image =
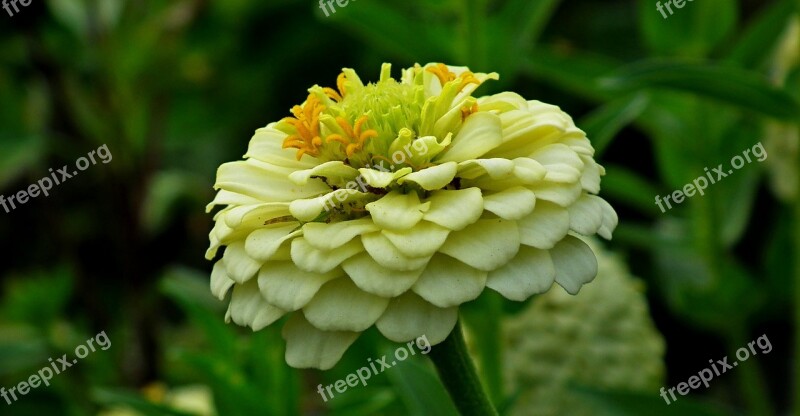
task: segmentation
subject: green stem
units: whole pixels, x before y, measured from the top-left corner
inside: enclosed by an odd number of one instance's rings
[[[441,344],[434,346],[429,355],[436,367],[441,380],[448,391],[454,403],[462,416],[498,416],[497,412],[488,398],[477,375],[475,367],[467,351],[460,323],[459,321],[448,337]]]
[[[749,414],[768,416],[776,414],[769,396],[766,385],[763,372],[758,361],[751,359],[739,366],[736,371],[737,380],[739,384],[739,390],[742,394],[746,406]],[[737,323],[728,338],[728,349],[730,353],[729,357],[735,357],[736,352],[739,348],[746,347],[748,340],[744,335],[743,326]]]
[[[794,344],[794,396],[794,416],[800,416],[800,185],[798,187],[794,202],[794,235],[795,239],[794,244],[794,249],[795,255],[793,256],[794,266],[794,333],[795,337]],[[800,161],[797,165],[800,166]]]

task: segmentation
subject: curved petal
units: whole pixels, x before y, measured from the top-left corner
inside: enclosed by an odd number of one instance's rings
[[[489,211],[506,220],[515,220],[520,219],[528,215],[534,210],[536,199],[535,194],[527,188],[517,186],[498,192],[483,196],[485,210]]]
[[[320,273],[326,273],[337,267],[346,259],[364,250],[361,242],[355,239],[335,249],[328,251],[319,250],[310,245],[303,237],[293,239],[291,245],[291,257],[293,262],[302,270]]]
[[[376,323],[378,330],[387,338],[396,342],[406,342],[424,336],[430,345],[435,345],[441,343],[448,336],[455,326],[458,316],[458,307],[440,308],[424,300],[412,292],[408,292],[399,297],[392,299],[385,312]]]
[[[492,180],[500,179],[509,175],[513,172],[515,166],[513,161],[506,159],[496,158],[490,159],[474,159],[461,162],[458,163],[458,177],[466,179],[474,179],[487,174]]]
[[[339,183],[353,180],[359,175],[359,171],[341,161],[329,161],[309,169],[295,171],[289,174],[289,179],[296,184],[301,185],[306,185],[311,177],[324,177],[329,179],[328,183],[334,182]]]
[[[484,207],[480,188],[467,188],[469,189],[451,190],[444,190],[434,191],[427,200],[431,207],[423,214],[423,219],[437,224],[452,230],[460,230],[464,228],[478,220],[484,211]]]
[[[408,257],[431,257],[442,245],[446,240],[450,230],[434,223],[426,221],[422,221],[409,230],[401,231],[382,230],[382,233],[402,254]]]
[[[265,264],[259,274],[258,283],[262,296],[270,303],[282,309],[289,311],[294,311],[306,306],[313,297],[326,282],[345,275],[341,270],[334,270],[327,273],[321,273],[309,272],[301,270],[290,261],[278,261]]]
[[[458,305],[477,298],[486,286],[487,272],[472,267],[446,255],[438,254],[433,257],[420,278],[414,285],[412,290],[427,301],[439,307],[444,308]]]
[[[524,301],[534,294],[545,292],[553,285],[556,272],[550,254],[546,251],[522,245],[518,254],[506,265],[489,273],[486,286],[496,291],[508,299],[516,301]]]
[[[547,249],[552,248],[555,244],[566,236],[569,230],[570,224],[570,217],[567,210],[555,204],[545,201],[537,201],[536,206],[532,213],[517,222],[520,232],[522,244],[535,247],[542,249]]]
[[[360,289],[348,278],[344,277],[326,283],[313,298],[303,309],[304,316],[316,328],[326,331],[363,331],[372,326],[384,312],[389,303],[388,299],[365,292]]]
[[[375,224],[371,218],[366,217],[357,220],[345,221],[330,223],[323,223],[317,222],[307,223],[303,225],[303,231],[304,237],[309,244],[318,249],[327,251],[332,250],[348,242],[356,236],[381,229]]]
[[[211,275],[210,284],[212,294],[220,300],[223,300],[230,289],[234,284],[236,282],[228,277],[225,266],[221,259],[214,264]]]
[[[288,168],[284,168],[272,165],[252,159],[244,161],[229,162],[220,166],[217,173],[217,179],[214,188],[242,194],[264,202],[286,202],[301,198],[307,198],[327,192],[330,188],[321,181],[314,181],[302,186],[293,183],[287,179],[288,175],[295,170]]]
[[[424,269],[420,269],[407,271],[400,271],[388,269],[382,266],[378,263],[367,253],[360,253],[343,262],[342,266],[344,270],[353,282],[361,289],[367,292],[380,296],[389,298],[397,296],[408,290],[418,280]]]
[[[451,233],[444,245],[440,248],[440,252],[448,255],[479,270],[490,271],[500,267],[515,256],[519,249],[520,241],[520,233],[515,222],[498,219],[489,219],[478,221],[462,230]]]
[[[374,222],[382,228],[394,230],[405,230],[414,226],[423,218],[424,212],[429,211],[430,203],[420,203],[417,193],[413,191],[405,194],[395,190],[385,195],[378,200],[370,203],[365,206],[370,213]]]
[[[412,168],[406,167],[393,172],[389,171],[378,170],[371,168],[360,168],[359,171],[364,181],[370,186],[377,188],[387,188],[390,184],[412,172]]]
[[[244,284],[234,286],[228,310],[226,314],[226,322],[232,321],[238,325],[251,327],[254,331],[258,331],[271,324],[282,317],[286,312],[268,303],[261,295],[255,281],[250,281]]]
[[[401,178],[396,181],[401,185],[407,181],[416,183],[425,190],[435,190],[443,188],[453,180],[457,171],[457,164],[454,162],[447,162],[436,166],[427,168],[411,173]]]
[[[424,267],[430,257],[413,258],[405,255],[395,246],[391,242],[386,236],[379,232],[370,233],[362,235],[361,239],[365,249],[374,260],[382,266],[395,270],[402,271],[407,271],[416,270]]]
[[[296,222],[289,223],[282,223],[269,226],[252,232],[245,241],[245,248],[247,255],[253,259],[262,263],[271,259],[275,255],[282,243],[303,234],[298,228],[300,223]]]
[[[618,224],[618,215],[608,202],[601,198],[595,197],[598,201],[602,208],[603,212],[603,217],[602,224],[598,232],[599,235],[608,240],[612,240],[612,234]]]
[[[598,268],[598,264],[594,253],[588,245],[578,238],[572,236],[568,236],[549,251],[556,271],[555,281],[560,285],[569,293],[573,295],[578,293],[582,285],[592,281],[597,274]]]
[[[238,241],[227,246],[222,259],[224,265],[228,276],[239,284],[244,283],[252,278],[256,274],[262,263],[251,258],[245,251],[245,243]]]
[[[243,156],[247,158],[252,158],[275,165],[295,169],[303,169],[310,168],[319,163],[318,159],[306,154],[298,161],[296,158],[296,150],[282,148],[283,141],[287,136],[287,134],[273,128],[276,123],[272,123],[266,127],[258,129],[250,140],[247,153]]]
[[[290,215],[289,209],[289,203],[264,203],[255,205],[235,206],[229,211],[225,213],[222,217],[228,227],[235,228],[240,227],[244,222],[262,225],[267,221],[276,218]]]
[[[500,119],[496,114],[485,112],[478,112],[467,117],[459,131],[453,139],[450,147],[436,157],[436,162],[461,161],[479,158],[502,143],[503,139],[503,133]]]
[[[583,194],[582,197],[568,208],[568,212],[570,217],[570,229],[577,233],[588,236],[596,234],[602,225],[604,213],[602,207],[598,201],[598,198],[588,194]]]
[[[323,331],[314,327],[303,317],[302,313],[294,313],[283,327],[282,335],[286,342],[285,361],[294,368],[314,368],[322,370],[327,370],[331,368],[339,361],[346,350],[359,336],[359,332],[333,331]]]

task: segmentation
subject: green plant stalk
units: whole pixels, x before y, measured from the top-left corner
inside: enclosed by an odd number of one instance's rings
[[[748,414],[770,416],[776,414],[768,393],[763,373],[758,360],[749,360],[736,368],[736,373],[738,386],[746,406]],[[748,340],[741,325],[735,325],[728,339],[728,349],[730,352],[730,357],[734,357],[739,348],[746,347]]]
[[[440,378],[451,397],[456,407],[462,416],[497,416],[498,413],[490,401],[482,386],[476,370],[467,350],[460,322],[457,322],[453,330],[443,342],[433,347],[429,355],[435,365]]]
[[[794,333],[795,337],[794,344],[794,384],[793,389],[794,393],[793,416],[800,416],[800,184],[794,198],[794,247],[795,255],[793,256],[794,266]],[[800,159],[800,151],[797,158]],[[798,160],[798,166],[800,166],[800,160]]]

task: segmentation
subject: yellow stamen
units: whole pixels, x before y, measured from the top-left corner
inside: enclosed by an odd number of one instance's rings
[[[453,80],[456,78],[454,73],[450,71],[446,65],[442,63],[439,63],[435,66],[426,68],[426,71],[431,73],[435,75],[439,80],[441,85],[444,86],[448,82]]]
[[[476,103],[469,107],[464,107],[461,109],[462,117],[462,122],[468,117],[472,114],[477,112],[478,110],[478,104]]]
[[[284,148],[298,148],[296,157],[299,161],[305,153],[314,156],[319,156],[319,149],[323,142],[320,136],[320,127],[319,116],[325,108],[321,103],[318,97],[310,93],[307,99],[303,106],[295,106],[290,110],[295,117],[287,117],[281,120],[282,123],[286,123],[295,128],[297,134],[291,134],[284,139],[282,146]]]
[[[363,149],[364,144],[367,140],[378,136],[378,132],[373,129],[369,129],[362,132],[362,127],[367,121],[367,116],[363,115],[356,120],[353,128],[348,121],[342,117],[337,117],[336,122],[344,132],[344,135],[340,134],[331,134],[326,137],[326,143],[336,142],[341,143],[344,147],[345,154],[350,157],[357,152]]]
[[[324,87],[323,90],[325,94],[333,100],[337,102],[337,103],[342,101],[343,97],[335,90],[329,87]]]
[[[344,98],[346,94],[345,89],[346,76],[343,72],[338,75],[337,80],[337,87],[339,91],[340,97]]]

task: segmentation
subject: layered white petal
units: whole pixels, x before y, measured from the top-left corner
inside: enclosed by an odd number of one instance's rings
[[[485,210],[489,211],[506,220],[515,220],[523,218],[532,212],[535,206],[536,198],[533,192],[526,188],[517,186],[483,196]]]
[[[554,282],[556,271],[548,251],[522,245],[518,254],[506,265],[489,273],[486,286],[496,291],[508,299],[516,301],[524,301],[534,294],[546,292]]]
[[[389,298],[397,296],[411,288],[421,275],[424,269],[420,268],[415,270],[403,271],[388,269],[379,264],[367,253],[360,253],[344,261],[342,264],[343,269],[355,284],[361,289],[367,292],[380,296]]]
[[[297,222],[275,224],[252,232],[247,238],[245,242],[245,251],[250,258],[262,263],[272,258],[284,242],[303,234]]]
[[[238,241],[227,246],[223,256],[223,260],[228,277],[240,284],[244,283],[252,278],[256,274],[262,263],[250,257],[246,252],[244,242]]]
[[[429,302],[441,308],[446,308],[459,305],[478,297],[485,287],[488,273],[470,266],[447,255],[437,254],[432,259],[412,289],[416,293]]]
[[[349,279],[345,277],[331,281],[324,285],[309,303],[303,309],[304,316],[314,327],[326,331],[362,331],[372,326],[384,312],[389,303],[389,299],[371,294],[360,289]]]
[[[276,261],[267,263],[261,268],[258,279],[258,285],[264,298],[270,303],[287,311],[294,311],[304,307],[308,303],[324,284],[336,278],[344,276],[342,270],[333,270],[327,273],[308,272],[300,269],[290,261]]]
[[[438,163],[453,161],[458,162],[471,159],[476,159],[482,156],[502,143],[503,137],[501,122],[500,118],[495,114],[484,112],[479,112],[471,115],[465,120],[459,131],[453,139],[451,146],[436,158]]]
[[[283,141],[287,136],[287,134],[274,129],[275,122],[266,127],[256,130],[255,134],[250,141],[247,153],[246,152],[245,157],[255,159],[278,166],[295,169],[308,169],[319,163],[317,159],[307,154],[302,157],[299,161],[296,158],[296,150],[282,148]]]
[[[238,325],[251,327],[254,331],[258,331],[271,324],[282,317],[286,312],[268,303],[262,296],[255,281],[250,281],[244,284],[234,286],[228,310],[226,314],[226,322],[232,321]]]
[[[294,368],[315,368],[323,370],[327,370],[331,368],[339,361],[346,350],[359,336],[359,332],[335,331],[323,331],[316,328],[307,321],[301,313],[294,313],[283,327],[282,334],[287,343],[285,357],[287,363]]]
[[[321,177],[328,178],[329,182],[346,182],[354,179],[359,175],[359,171],[341,161],[330,161],[313,167],[309,169],[295,171],[290,174],[289,179],[296,184],[305,186],[312,177]]]
[[[328,191],[329,187],[319,180],[311,181],[305,185],[297,185],[287,179],[288,175],[294,171],[293,169],[280,167],[251,159],[227,163],[220,166],[217,173],[217,181],[214,188],[242,194],[259,200],[263,202],[281,202],[292,201],[299,198],[308,198]]]
[[[427,168],[411,173],[399,179],[397,183],[401,185],[407,181],[415,183],[425,190],[436,190],[442,188],[451,182],[454,178],[457,172],[457,164],[454,162],[447,162],[436,166]]]
[[[532,213],[523,218],[517,222],[519,229],[522,244],[535,247],[542,249],[547,249],[552,248],[555,244],[566,236],[569,230],[570,224],[570,217],[567,210],[555,204],[544,201],[537,201],[536,206]]]
[[[599,198],[585,193],[582,197],[568,208],[570,219],[570,229],[580,234],[588,236],[596,234],[602,225],[604,213],[603,208],[599,201]]]
[[[378,200],[370,203],[365,206],[370,213],[375,224],[385,229],[396,230],[407,230],[414,226],[422,219],[425,212],[429,210],[430,202],[421,203],[416,192],[410,192],[405,194],[395,190],[385,195]]]
[[[332,250],[327,251],[319,250],[308,243],[303,237],[293,239],[291,245],[291,259],[300,269],[311,272],[326,273],[339,266],[343,261],[364,250],[364,248],[358,239],[354,239],[343,245]]]
[[[309,244],[318,249],[327,251],[332,250],[348,242],[356,236],[381,229],[375,224],[371,218],[366,217],[361,219],[331,223],[312,222],[303,225],[303,231],[304,237]]]
[[[440,308],[424,300],[412,292],[408,292],[400,296],[392,299],[385,312],[376,323],[378,330],[389,339],[396,342],[408,342],[424,335],[430,345],[435,345],[441,343],[448,336],[455,326],[458,316],[458,306]]]
[[[434,223],[423,220],[414,227],[408,230],[402,231],[383,230],[382,233],[402,254],[408,257],[429,257],[435,253],[442,245],[446,240],[450,230]]]
[[[375,232],[362,235],[361,239],[364,247],[369,254],[376,262],[382,266],[393,270],[402,271],[407,271],[416,270],[424,267],[430,257],[410,257],[405,255],[385,236],[380,232]]]
[[[516,255],[520,244],[520,234],[516,222],[499,219],[487,219],[478,221],[461,230],[451,233],[445,243],[441,248],[440,252],[448,255],[479,270],[490,271],[500,267]]]
[[[572,236],[567,236],[549,251],[552,258],[556,271],[555,281],[560,285],[569,293],[575,295],[583,285],[593,280],[597,274],[598,265],[596,257],[590,247],[580,239]]]
[[[477,187],[457,190],[441,190],[432,192],[426,202],[430,204],[428,211],[423,214],[424,220],[432,222],[452,230],[460,230],[473,223],[479,219],[483,212],[484,208],[481,192]]]
[[[214,264],[211,275],[210,284],[211,291],[214,296],[220,300],[223,300],[230,288],[234,285],[235,281],[228,277],[225,265],[221,259]]]

